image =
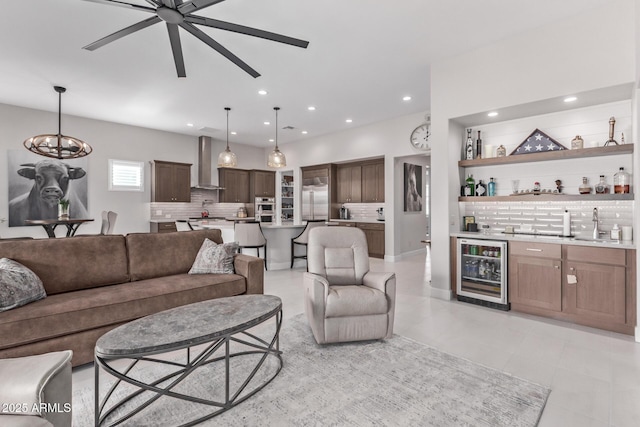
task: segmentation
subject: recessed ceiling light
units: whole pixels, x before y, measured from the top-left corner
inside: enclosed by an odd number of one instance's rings
[[[237,132],[233,131],[229,132],[233,135],[237,135]]]
[[[567,103],[576,101],[577,99],[578,98],[574,96],[570,96],[566,98],[565,97],[564,102],[566,102]]]
[[[401,99],[404,101],[409,101],[413,98],[410,96],[405,96]]]
[[[309,133],[305,130],[305,131],[300,132],[305,135]]]
[[[273,143],[274,141],[274,139],[269,139],[269,142]]]
[[[193,127],[195,125],[192,123],[187,123],[188,128],[189,127]]]
[[[265,125],[270,125],[270,122],[269,121],[265,121],[264,124]]]
[[[487,115],[490,117],[496,117],[498,114],[498,112],[494,112],[496,111],[492,112],[489,112]]]
[[[316,109],[316,107],[314,106],[309,106],[307,109],[310,111],[315,111]]]
[[[351,119],[346,119],[345,122],[347,123],[351,123],[354,121]]]
[[[258,94],[262,95],[266,95],[269,93],[265,90],[260,90],[259,89]]]

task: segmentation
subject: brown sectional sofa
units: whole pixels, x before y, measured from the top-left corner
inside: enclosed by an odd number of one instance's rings
[[[264,265],[262,259],[242,254],[236,255],[234,260],[235,274],[213,274],[187,275],[205,238],[222,243],[220,229],[185,232],[96,236],[0,242],[0,256],[12,259],[28,267],[41,278],[48,298],[0,313],[0,358],[17,357],[67,349],[73,350],[73,366],[92,362],[95,343],[102,334],[128,321],[174,307],[204,300],[235,295],[263,293]]]

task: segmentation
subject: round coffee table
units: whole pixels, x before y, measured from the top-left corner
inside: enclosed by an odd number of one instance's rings
[[[275,378],[282,368],[282,353],[279,349],[279,336],[282,320],[282,303],[279,297],[268,295],[242,295],[199,302],[160,312],[122,325],[108,332],[97,341],[95,349],[95,425],[116,425],[132,417],[161,397],[166,396],[207,405],[213,410],[204,416],[187,422],[181,426],[191,426],[213,417],[233,407],[255,394]],[[224,363],[224,378],[214,378],[210,380],[224,382],[224,400],[219,402],[172,391],[180,383],[199,367],[215,362]],[[230,358],[246,356],[260,354],[256,367],[251,368],[246,380],[236,390],[230,390],[229,373]],[[146,382],[132,376],[134,367],[141,361],[175,366],[176,370],[169,374]],[[251,381],[268,357],[276,357],[277,367],[274,373],[266,377],[257,385]],[[247,330],[275,317],[275,331],[266,338],[261,338]],[[117,379],[101,401],[99,387],[100,369]],[[159,359],[150,356],[186,349],[186,363]],[[110,398],[122,382],[130,384],[136,389],[115,403],[110,402]],[[115,411],[146,391],[153,393],[151,398],[127,405],[124,415],[118,415],[116,420],[110,417]],[[131,359],[130,363],[125,366],[118,360]],[[241,349],[231,349],[232,342]],[[250,382],[253,390],[246,390]],[[112,404],[105,410],[107,403]]]

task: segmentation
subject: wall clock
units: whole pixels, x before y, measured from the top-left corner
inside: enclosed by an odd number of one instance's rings
[[[413,147],[420,150],[431,150],[431,144],[429,140],[431,133],[430,125],[430,121],[429,121],[415,128],[411,134],[410,138],[410,142]]]

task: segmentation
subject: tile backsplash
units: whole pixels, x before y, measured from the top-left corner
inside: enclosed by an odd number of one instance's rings
[[[210,217],[231,217],[235,215],[240,207],[246,207],[251,216],[253,213],[253,204],[233,203],[217,203],[217,192],[208,190],[191,189],[191,203],[180,203],[172,202],[168,203],[152,202],[150,207],[151,213],[150,220],[165,220],[186,219],[192,217],[200,217],[203,210],[207,208]]]
[[[515,230],[530,225],[534,231],[543,234],[561,234],[563,227],[563,213],[565,209],[569,211],[571,216],[571,231],[574,236],[589,236],[593,229],[593,207],[598,209],[600,231],[609,232],[616,223],[620,227],[633,225],[633,200],[616,200],[599,202],[589,201],[545,201],[541,202],[527,201],[501,202],[460,202],[460,211],[462,216],[473,216],[480,227],[485,224],[490,226],[490,232],[503,232],[506,226],[513,226]]]
[[[385,207],[383,203],[343,203],[344,206],[349,209],[351,219],[358,220],[374,221],[377,220],[377,209],[381,207]]]

